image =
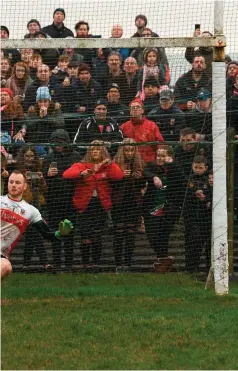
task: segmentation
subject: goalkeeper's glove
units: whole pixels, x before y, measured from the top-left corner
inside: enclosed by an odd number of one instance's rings
[[[55,236],[58,238],[69,235],[73,230],[73,226],[72,222],[67,219],[64,219],[66,220],[60,222],[59,225],[59,230],[55,232]]]

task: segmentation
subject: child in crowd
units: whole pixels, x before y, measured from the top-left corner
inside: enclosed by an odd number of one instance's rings
[[[199,267],[201,254],[204,247],[206,247],[207,251],[210,251],[211,231],[211,218],[210,214],[211,200],[210,192],[211,195],[212,189],[209,193],[209,187],[212,187],[213,182],[210,176],[210,182],[211,186],[209,186],[208,169],[207,159],[203,156],[199,155],[194,158],[192,166],[192,172],[188,181],[186,197],[186,204],[184,212],[185,236],[185,270],[191,273],[197,271]],[[205,269],[209,269],[208,265]]]
[[[131,265],[132,257],[135,245],[135,237],[136,229],[141,213],[141,205],[142,197],[141,190],[145,185],[142,174],[143,172],[144,164],[136,146],[130,145],[135,143],[134,139],[127,138],[121,143],[126,145],[120,147],[114,159],[116,163],[124,173],[123,179],[113,183],[112,202],[113,206],[112,211],[112,216],[114,224],[114,234],[113,247],[117,273],[128,271]],[[125,240],[124,267],[122,264],[122,257],[123,243]]]
[[[170,78],[165,65],[160,63],[160,57],[157,49],[155,48],[149,48],[145,50],[144,55],[144,64],[143,68],[139,71],[138,80],[137,90],[138,90],[137,96],[142,100],[144,100],[145,96],[144,87],[145,80],[151,77],[153,77],[158,83],[158,85],[165,85],[169,83]]]
[[[58,64],[57,65],[52,71],[52,72],[55,76],[56,79],[58,83],[62,83],[67,76],[68,76],[67,72],[67,68],[70,61],[70,57],[65,55],[61,55],[58,60]]]
[[[147,165],[144,171],[144,175],[145,179],[148,183],[147,189],[145,193],[143,202],[144,206],[144,217],[146,233],[151,247],[156,253],[158,260],[154,265],[156,272],[167,272],[171,270],[173,262],[173,257],[168,255],[168,250],[169,238],[173,230],[175,224],[180,216],[183,202],[184,192],[184,185],[185,185],[183,173],[182,171],[174,159],[173,148],[167,145],[163,145],[158,148],[155,162],[152,162]]]

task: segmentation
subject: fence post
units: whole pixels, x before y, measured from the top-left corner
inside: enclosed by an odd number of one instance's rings
[[[229,274],[232,275],[234,267],[234,152],[235,146],[233,142],[234,140],[235,132],[234,128],[228,128],[227,143],[227,189],[228,195],[227,199],[228,215],[228,248],[229,270]]]

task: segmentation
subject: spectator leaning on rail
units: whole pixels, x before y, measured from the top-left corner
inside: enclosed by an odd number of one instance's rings
[[[94,111],[94,117],[85,118],[80,125],[74,139],[74,143],[78,144],[83,143],[90,143],[94,140],[101,140],[105,142],[121,142],[123,139],[123,135],[118,124],[115,119],[111,118],[107,113],[107,101],[100,98],[96,103]],[[85,149],[80,149],[82,155],[86,154],[85,153]],[[115,148],[112,148],[112,152],[115,152]]]
[[[54,10],[53,17],[53,23],[50,25],[46,26],[42,28],[42,31],[48,35],[53,38],[65,38],[69,36],[74,36],[72,31],[65,26],[63,22],[65,18],[65,12],[63,8],[58,8]]]
[[[63,179],[69,179],[76,180],[77,182],[73,199],[73,203],[80,216],[80,232],[82,239],[81,243],[82,261],[86,268],[90,262],[90,249],[92,252],[92,263],[98,266],[102,251],[102,232],[107,216],[107,212],[112,208],[111,195],[111,181],[116,181],[123,178],[123,173],[116,163],[112,162],[105,147],[103,141],[94,140],[91,144],[82,162],[76,163],[63,173]]]
[[[152,121],[148,120],[144,115],[144,106],[142,101],[138,97],[131,102],[129,106],[131,119],[120,126],[120,128],[125,138],[133,138],[137,143],[140,142],[163,142],[164,140],[157,125]],[[138,148],[140,154],[145,163],[155,160],[156,150],[158,146],[158,143],[157,144],[141,145]]]
[[[192,70],[191,70],[180,77],[176,82],[175,86],[174,93],[176,100],[176,102],[181,109],[186,111],[188,109],[187,104],[188,101],[196,102],[197,97],[198,93],[201,88],[206,88],[211,91],[211,80],[207,74],[206,69],[205,58],[200,55],[195,55],[193,59]]]
[[[79,153],[70,148],[70,139],[68,133],[62,129],[57,129],[50,135],[50,143],[52,143],[52,152],[45,157],[43,163],[43,173],[47,183],[48,188],[48,192],[46,196],[49,219],[49,224],[53,229],[57,224],[58,218],[68,218],[73,221],[75,221],[75,213],[73,208],[72,199],[74,188],[74,180],[66,180],[62,178],[62,173],[72,165],[80,160]],[[74,236],[71,235],[64,240],[64,248],[65,264],[68,269],[72,269],[74,244]],[[60,241],[52,241],[53,263],[56,270],[61,268],[62,261],[61,254],[62,246]]]

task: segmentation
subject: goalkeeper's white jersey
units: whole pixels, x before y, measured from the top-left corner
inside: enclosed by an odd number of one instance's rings
[[[1,255],[2,255],[8,258],[12,250],[26,229],[29,224],[33,224],[43,219],[38,209],[23,200],[19,201],[15,201],[11,199],[7,196],[1,196]]]

